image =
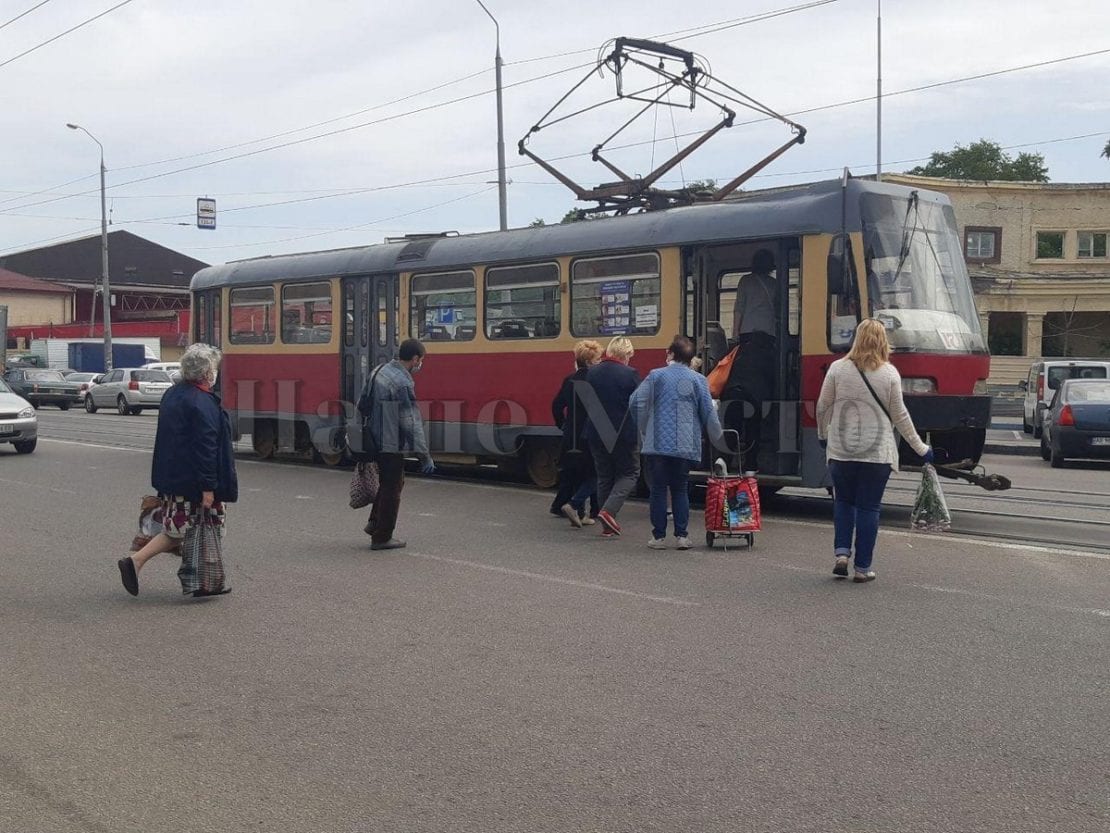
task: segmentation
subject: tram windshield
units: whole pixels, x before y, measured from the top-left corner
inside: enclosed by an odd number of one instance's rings
[[[908,198],[871,193],[862,196],[861,208],[871,315],[885,322],[892,350],[905,352],[985,352],[985,347],[952,207],[923,201],[913,192]]]

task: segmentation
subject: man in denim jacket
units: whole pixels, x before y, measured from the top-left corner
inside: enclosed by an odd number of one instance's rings
[[[393,537],[399,511],[401,494],[404,484],[404,459],[407,454],[415,454],[421,461],[421,473],[430,474],[434,469],[417,404],[413,377],[422,367],[426,349],[418,339],[408,339],[400,345],[397,358],[371,373],[360,396],[357,408],[367,423],[377,453],[375,458],[379,469],[380,486],[365,531],[371,535],[371,550],[400,549],[407,543]]]

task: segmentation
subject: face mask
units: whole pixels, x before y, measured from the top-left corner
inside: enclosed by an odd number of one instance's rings
[[[219,376],[218,372],[212,374],[209,378],[209,386],[213,387],[215,386]]]
[[[416,374],[421,370],[422,366],[422,361],[415,364],[410,368],[410,374]]]

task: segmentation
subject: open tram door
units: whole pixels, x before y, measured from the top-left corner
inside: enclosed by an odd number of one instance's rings
[[[342,280],[341,306],[343,318],[342,342],[340,351],[342,399],[348,403],[356,403],[366,379],[373,368],[394,358],[398,349],[399,335],[398,313],[399,309],[398,293],[399,279],[397,274],[348,277]]]
[[[746,429],[748,453],[744,456],[744,468],[757,470],[763,482],[772,487],[795,481],[800,475],[801,409],[800,383],[801,239],[789,237],[692,248],[686,251],[687,328],[695,337],[703,363],[703,372],[708,373],[733,347],[748,348],[750,358],[759,355],[758,366],[752,375],[761,381],[754,398],[760,402],[758,425],[753,425],[757,410],[752,402],[736,398],[740,388],[730,385],[720,399],[718,413],[725,428]],[[738,305],[740,283],[756,272],[756,263],[766,263],[768,253],[774,263],[767,273],[771,281],[751,279],[770,292],[763,307],[774,309],[774,323],[759,324],[760,329],[768,329],[767,338],[760,337],[758,348],[750,345],[751,337],[737,332],[737,325],[743,326],[743,311]],[[758,438],[758,449],[750,439],[754,433]]]

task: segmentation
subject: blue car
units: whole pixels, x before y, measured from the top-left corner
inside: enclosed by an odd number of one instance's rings
[[[1059,469],[1068,458],[1110,459],[1110,380],[1092,379],[1069,379],[1062,382],[1049,405],[1042,405],[1044,429],[1041,438],[1041,457]]]

